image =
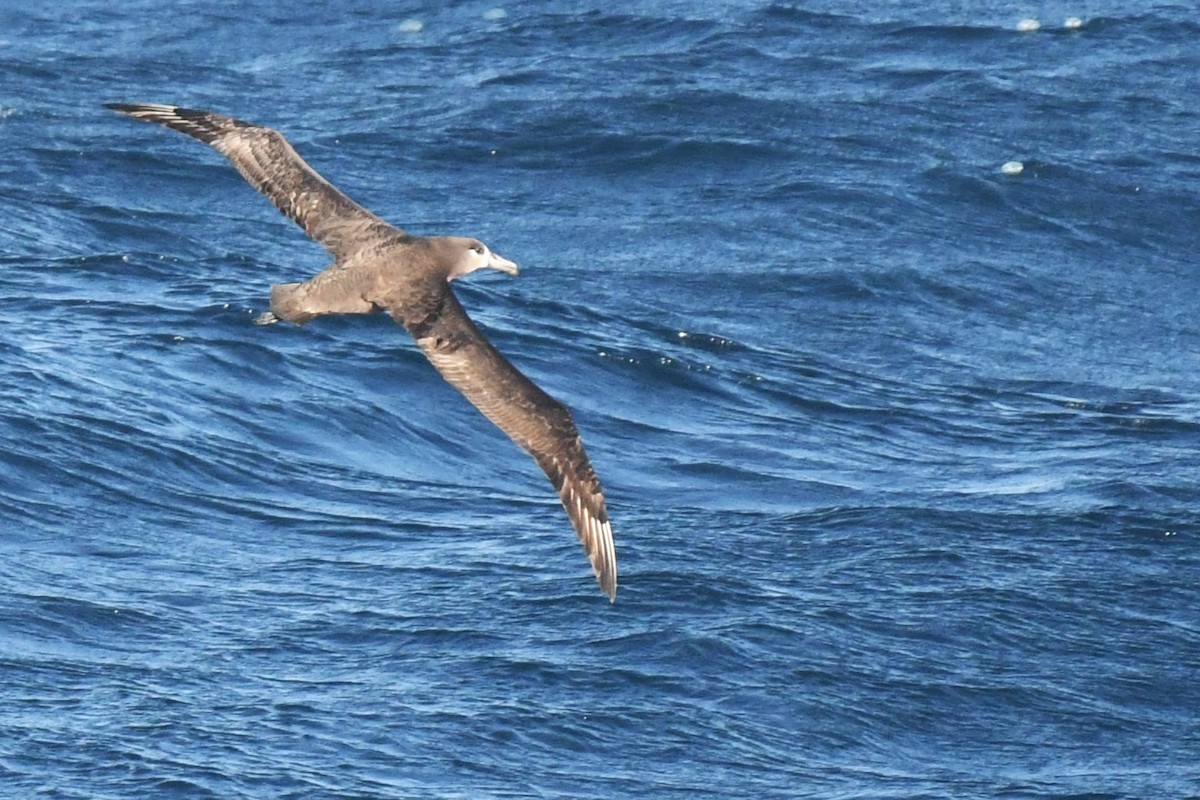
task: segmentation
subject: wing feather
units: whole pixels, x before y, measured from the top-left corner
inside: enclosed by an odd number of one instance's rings
[[[603,492],[569,411],[516,369],[475,326],[446,284],[444,297],[438,298],[434,316],[406,325],[425,354],[442,376],[517,444],[529,452],[553,484],[589,560],[599,584],[610,600],[615,600],[617,573],[615,546]]]
[[[357,204],[326,181],[299,156],[283,135],[272,129],[211,112],[168,105],[111,103],[105,106],[135,119],[160,124],[181,132],[212,146],[226,156],[250,184],[341,262],[373,239],[372,231],[394,235],[399,231]]]

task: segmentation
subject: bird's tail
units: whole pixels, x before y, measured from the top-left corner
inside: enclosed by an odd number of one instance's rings
[[[270,296],[270,306],[271,312],[276,318],[302,325],[318,315],[300,308],[301,294],[297,290],[302,286],[301,282],[272,285]]]

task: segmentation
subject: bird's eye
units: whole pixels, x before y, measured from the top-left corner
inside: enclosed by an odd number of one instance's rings
[[[480,255],[484,255],[484,248],[482,244],[474,244],[469,248]]]

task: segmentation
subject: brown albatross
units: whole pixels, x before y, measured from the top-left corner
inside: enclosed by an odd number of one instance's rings
[[[450,281],[485,267],[516,275],[519,267],[474,238],[413,236],[389,224],[352,201],[315,172],[277,131],[219,114],[167,105],[112,103],[106,107],[139,120],[161,124],[207,143],[226,156],[248,182],[333,256],[334,264],[305,282],[274,285],[271,290],[268,320],[282,319],[301,324],[323,314],[387,312],[411,334],[422,351],[442,376],[517,444],[530,453],[555,486],[604,594],[615,601],[617,573],[613,536],[600,485],[568,410],[516,369],[491,344],[470,319],[449,286]]]

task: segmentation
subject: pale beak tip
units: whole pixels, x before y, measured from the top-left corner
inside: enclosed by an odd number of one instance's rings
[[[519,273],[519,266],[514,262],[499,256],[493,253],[491,262],[489,266],[516,277]]]

